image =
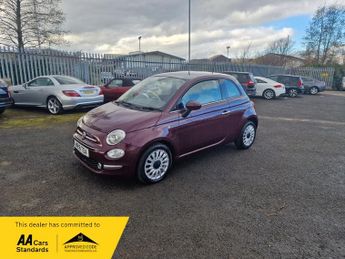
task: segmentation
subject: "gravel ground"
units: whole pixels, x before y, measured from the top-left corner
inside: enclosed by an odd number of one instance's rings
[[[75,119],[68,120],[53,124],[17,125],[0,129],[0,188],[2,192],[0,206],[0,215],[81,215],[131,216],[114,258],[336,258],[345,257],[345,95],[325,93],[317,96],[305,96],[294,99],[282,98],[271,101],[254,99],[260,120],[260,126],[256,143],[252,149],[247,151],[237,151],[233,145],[218,147],[192,156],[178,162],[165,181],[157,185],[143,186],[137,182],[95,175],[82,167],[72,156],[72,135],[75,128]],[[32,110],[33,117],[46,115],[41,112]],[[19,114],[25,111],[15,110]]]

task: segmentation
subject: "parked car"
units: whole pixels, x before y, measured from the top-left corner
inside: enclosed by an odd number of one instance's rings
[[[8,87],[7,83],[3,80],[0,79],[0,114],[2,114],[6,109],[7,108],[12,105],[12,100],[8,91]]]
[[[302,77],[303,83],[304,83],[305,93],[308,93],[312,95],[316,95],[318,93],[326,90],[326,83],[323,81],[317,80],[310,77]]]
[[[103,104],[104,98],[102,91],[99,87],[89,85],[79,79],[67,76],[53,75],[51,76],[44,76],[38,77],[22,85],[10,87],[10,92],[13,98],[15,106],[32,106],[46,108],[48,112],[54,115],[58,114],[64,111],[79,108],[92,107]]]
[[[282,95],[285,95],[286,93],[285,85],[272,80],[272,79],[261,77],[256,76],[255,79],[257,83],[256,86],[256,94],[257,96],[261,96],[268,100],[269,100],[273,99]]]
[[[235,77],[242,86],[249,97],[250,96],[255,96],[256,94],[256,82],[254,77],[252,73],[246,72],[241,72],[227,71],[229,72],[224,72],[222,73],[230,75],[234,77]]]
[[[163,179],[175,160],[208,148],[225,143],[234,142],[239,149],[249,149],[255,141],[258,120],[253,104],[235,78],[228,75],[204,72],[173,72],[153,76],[144,80],[133,87],[115,102],[110,102],[89,112],[78,121],[76,131],[74,135],[74,153],[77,159],[90,170],[98,174],[102,174],[136,176],[139,180],[145,183],[156,183]]]
[[[293,97],[293,98],[298,96],[298,94],[303,94],[304,92],[304,84],[302,79],[300,76],[292,75],[285,75],[281,74],[283,75],[272,75],[267,78],[269,78],[277,82],[284,84],[286,89],[286,93],[287,93],[289,97]]]
[[[141,81],[140,79],[120,78],[114,78],[105,84],[106,85],[101,86],[102,91],[104,95],[104,102],[107,102],[116,100],[133,86]]]

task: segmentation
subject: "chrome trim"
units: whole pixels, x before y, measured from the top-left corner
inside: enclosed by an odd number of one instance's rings
[[[92,142],[96,143],[100,143],[99,139],[96,137],[92,135],[91,135],[85,131],[79,128],[78,127],[76,131],[77,133],[77,134],[81,136],[82,139],[86,139]]]
[[[116,170],[121,169],[124,167],[121,165],[103,165],[103,169],[108,170],[115,169]]]
[[[194,153],[196,153],[203,150],[216,146],[222,143],[225,139],[225,138],[220,141],[214,144],[208,145],[210,146],[203,147],[187,153],[181,155],[177,158],[180,158],[190,155]]]

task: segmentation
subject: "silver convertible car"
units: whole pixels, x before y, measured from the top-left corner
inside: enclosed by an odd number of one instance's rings
[[[46,108],[51,114],[55,115],[60,113],[64,110],[69,110],[79,108],[91,107],[103,104],[104,98],[103,94],[100,88],[96,86],[92,86],[85,83],[78,79],[67,76],[51,75],[53,76],[44,76],[38,77],[22,85],[13,86],[9,87],[9,91],[14,101],[14,105],[23,106],[32,106]]]

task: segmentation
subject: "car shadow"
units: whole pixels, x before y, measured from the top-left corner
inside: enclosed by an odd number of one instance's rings
[[[210,161],[214,161],[214,159],[218,158],[220,153],[225,156],[235,154],[239,152],[235,146],[233,143],[219,146],[204,150],[180,159],[176,161],[164,180],[157,184],[150,185],[144,184],[140,182],[134,177],[126,177],[103,175],[99,175],[92,172],[82,166],[78,164],[78,168],[77,170],[79,175],[83,175],[89,181],[104,188],[124,190],[133,190],[137,189],[146,188],[149,186],[154,186],[171,185],[174,178],[179,177],[181,173],[189,173],[185,171],[191,166],[196,166],[201,160],[204,162]]]

